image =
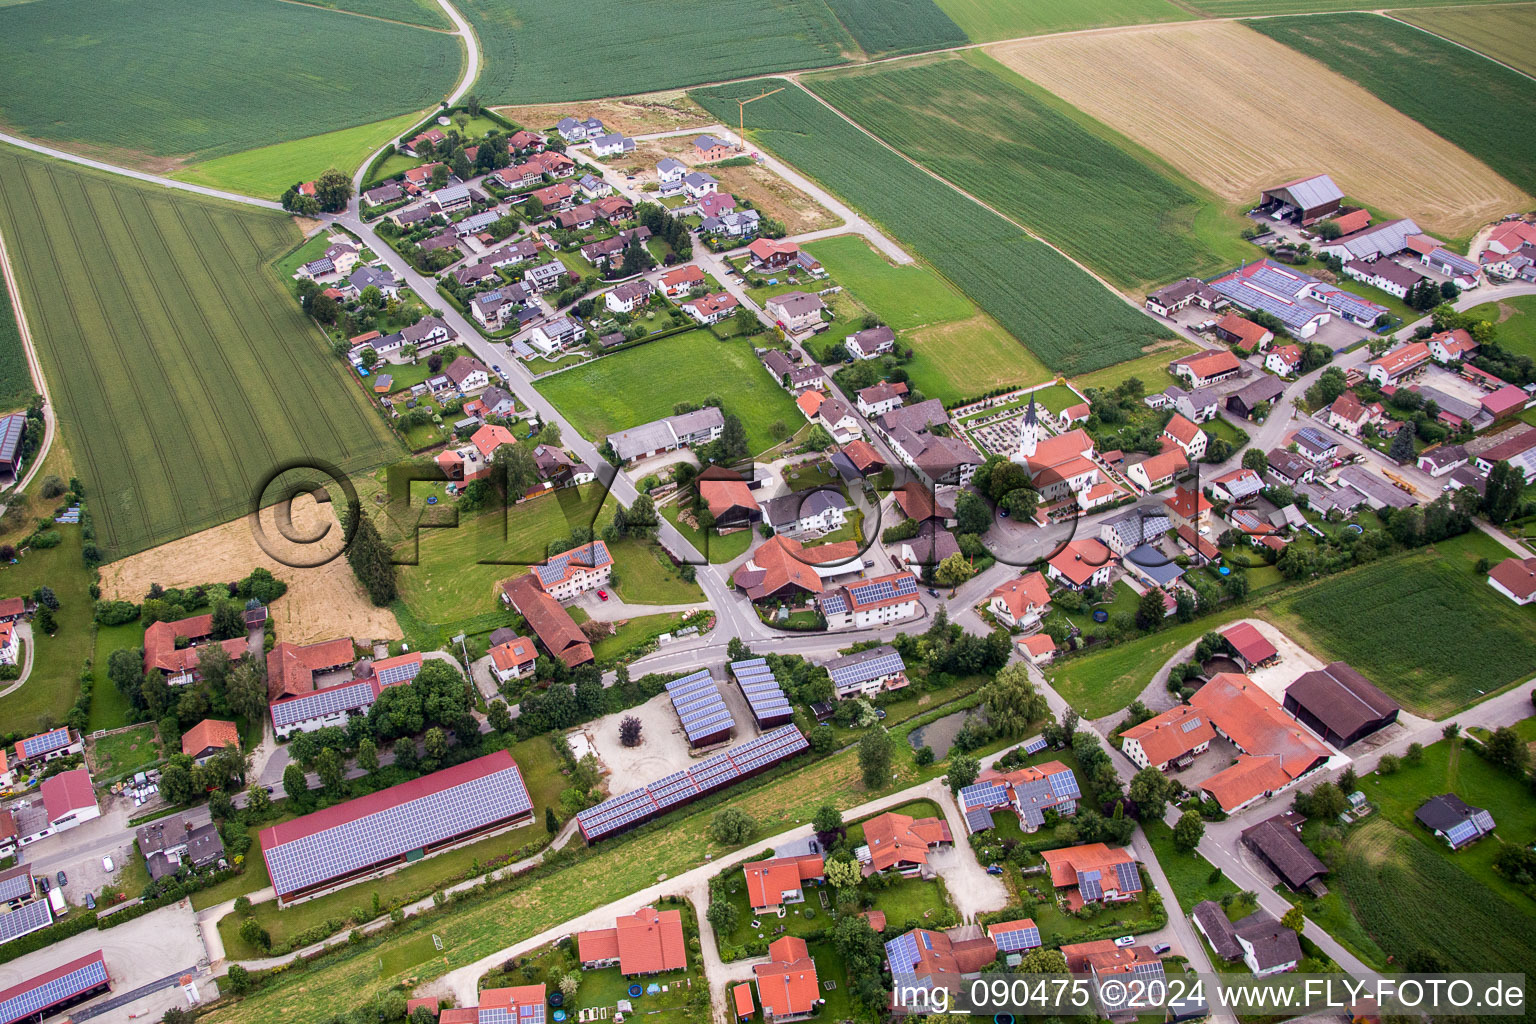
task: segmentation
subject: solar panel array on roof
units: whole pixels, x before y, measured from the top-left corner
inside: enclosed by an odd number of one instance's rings
[[[883,578],[862,583],[848,585],[847,589],[859,604],[869,604],[894,597],[916,595],[918,587],[916,577],[910,574],[905,574],[892,578]]]
[[[730,731],[735,725],[734,719],[726,705],[709,670],[701,670],[667,684],[667,690],[690,744],[696,744]]]
[[[1495,823],[1491,814],[1485,810],[1479,809],[1474,814],[1471,820],[1477,827],[1480,832],[1485,833],[1491,833],[1495,827]]]
[[[1051,791],[1056,797],[1075,799],[1080,798],[1081,792],[1074,774],[1068,769],[1048,776]]]
[[[996,825],[990,810],[985,807],[978,807],[965,811],[965,818],[968,828],[972,833],[991,829]]]
[[[1013,952],[1038,947],[1042,945],[1040,932],[1038,926],[1030,925],[1025,927],[1008,930],[992,936],[999,950],[1003,952]]]
[[[1162,977],[1164,973],[1164,968],[1160,960],[1142,962],[1135,964],[1132,969],[1133,976],[1143,978]]]
[[[1026,755],[1031,755],[1046,749],[1049,744],[1043,736],[1038,736],[1026,741],[1023,748]]]
[[[1478,828],[1472,820],[1466,820],[1452,827],[1446,834],[1446,838],[1453,846],[1458,845],[1478,835]]]
[[[1195,729],[1200,727],[1203,723],[1201,719],[1197,717],[1192,717],[1181,725],[1181,732],[1186,733],[1190,732]]]
[[[786,725],[723,753],[714,756],[639,789],[622,794],[578,813],[577,820],[585,838],[590,842],[622,831],[808,749],[809,744],[794,725]]]
[[[48,926],[52,923],[53,919],[48,901],[40,899],[23,905],[19,909],[0,915],[0,943],[4,943],[21,936]]]
[[[372,681],[341,685],[301,696],[281,700],[271,705],[271,710],[274,726],[279,728],[340,712],[344,712],[371,705],[376,697]]]
[[[965,787],[960,791],[960,805],[965,808],[983,807],[988,808],[1006,805],[1009,801],[1006,787],[994,782],[984,782]]]
[[[1352,320],[1368,322],[1374,321],[1387,311],[1384,307],[1337,288],[1319,289],[1320,295],[1331,309]]]
[[[397,685],[414,679],[421,669],[423,664],[421,660],[413,658],[403,663],[388,666],[377,673],[378,682],[382,686]]]
[[[911,972],[919,959],[916,933],[909,931],[887,942],[886,947],[887,960],[893,974],[898,975]]]
[[[791,707],[778,682],[767,665],[765,659],[758,658],[731,663],[731,669],[743,694],[747,700],[759,727],[785,720],[792,714]]]
[[[1099,900],[1103,895],[1100,870],[1079,871],[1077,877],[1079,891],[1084,902]]]
[[[1132,862],[1115,864],[1115,868],[1117,879],[1117,886],[1120,892],[1134,892],[1141,891],[1142,884],[1136,864]]]
[[[263,850],[275,890],[280,894],[291,893],[488,826],[532,810],[532,804],[516,764],[503,769]]]
[[[905,666],[901,655],[892,648],[888,652],[872,659],[841,664],[830,663],[827,667],[830,678],[839,691],[845,690],[870,680],[904,672]]]
[[[824,615],[834,615],[841,614],[847,611],[847,603],[841,590],[823,596],[819,602]]]
[[[4,876],[0,876],[0,903],[31,896],[33,892],[33,882],[29,865],[22,865],[17,868],[8,870]]]
[[[53,730],[24,740],[25,755],[29,758],[46,754],[50,752],[68,747],[70,743],[70,735],[68,727]]]
[[[9,1024],[39,1013],[61,1002],[110,981],[105,966],[98,953],[96,959],[60,977],[19,993],[0,1003],[0,1024]]]

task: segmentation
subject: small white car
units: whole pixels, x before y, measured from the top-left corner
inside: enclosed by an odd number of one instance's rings
[[[1134,936],[1127,935],[1118,938],[1114,940],[1117,947],[1126,947],[1134,944],[1135,940]]]
[[[110,873],[115,870],[115,865],[112,857],[109,855],[103,857],[102,862],[104,870]]]

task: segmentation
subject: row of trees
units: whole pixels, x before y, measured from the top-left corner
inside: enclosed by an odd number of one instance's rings
[[[352,181],[345,173],[335,168],[329,168],[315,180],[312,196],[302,193],[303,182],[295,182],[282,194],[281,203],[284,209],[299,215],[312,216],[321,212],[335,213],[345,209],[354,193]]]

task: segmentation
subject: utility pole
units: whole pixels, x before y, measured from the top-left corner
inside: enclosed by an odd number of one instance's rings
[[[738,137],[741,148],[745,149],[744,116],[744,108],[746,104],[775,94],[784,90],[785,86],[773,90],[762,92],[757,96],[742,100],[738,100],[739,114],[739,133]]]

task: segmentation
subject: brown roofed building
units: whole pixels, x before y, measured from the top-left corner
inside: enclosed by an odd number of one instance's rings
[[[591,645],[567,610],[554,598],[543,590],[534,574],[527,574],[502,583],[502,601],[517,611],[523,617],[550,655],[559,659],[571,668],[595,660]]]
[[[893,868],[904,874],[919,873],[926,867],[929,849],[953,846],[953,837],[946,821],[940,817],[917,819],[893,812],[887,812],[865,822],[864,829],[869,858],[863,862],[865,876]]]
[[[963,979],[976,976],[982,969],[996,960],[997,948],[991,937],[957,938],[949,933],[917,928],[885,943],[888,965],[898,984],[903,983],[903,976],[914,977],[919,984],[958,991]]]
[[[706,504],[717,528],[722,529],[745,527],[762,520],[762,509],[752,494],[748,483],[738,477],[734,479],[701,479],[697,485],[700,496]]]
[[[302,695],[315,690],[315,675],[339,670],[351,666],[354,661],[354,647],[351,638],[341,638],[307,645],[300,645],[279,641],[267,655],[268,687],[269,701],[275,701],[285,697]]]
[[[1272,817],[1241,831],[1241,841],[1270,867],[1279,879],[1294,891],[1304,892],[1312,880],[1327,874],[1327,868],[1313,852],[1302,842],[1297,833],[1305,819],[1293,812]]]
[[[181,744],[183,753],[192,758],[195,763],[201,764],[227,747],[240,748],[240,736],[235,723],[221,720],[205,719],[183,733]]]
[[[1043,851],[1041,855],[1049,868],[1052,885],[1059,890],[1067,890],[1063,895],[1069,909],[1075,911],[1091,903],[1122,902],[1135,899],[1142,892],[1143,884],[1133,856],[1127,849],[1109,847],[1102,843],[1092,843],[1067,848]]]
[[[1285,690],[1283,709],[1329,742],[1340,748],[1348,746],[1398,721],[1399,705],[1357,671],[1343,661],[1335,661],[1321,669],[1308,672],[1298,678]]]
[[[1218,801],[1224,811],[1230,814],[1287,788],[1327,763],[1332,752],[1319,740],[1286,715],[1278,703],[1246,676],[1236,673],[1218,673],[1194,694],[1189,704],[1209,717],[1218,734],[1230,739],[1241,753],[1234,764],[1203,781],[1199,787]]]
[[[825,878],[824,860],[818,853],[799,856],[780,857],[744,864],[743,869],[747,885],[749,902],[755,913],[769,912],[782,915],[784,905],[804,901],[804,882]]]
[[[1536,599],[1536,557],[1522,558],[1507,558],[1491,569],[1488,576],[1488,583],[1495,589],[1519,605],[1527,605]]]
[[[1220,635],[1226,640],[1240,662],[1249,670],[1266,664],[1278,658],[1278,652],[1272,643],[1251,623],[1239,622],[1221,631]]]

